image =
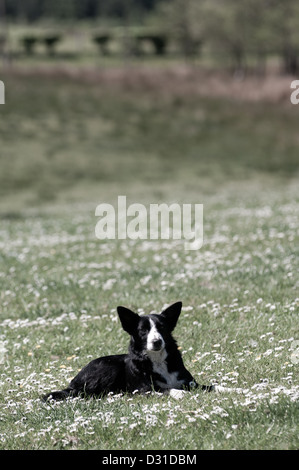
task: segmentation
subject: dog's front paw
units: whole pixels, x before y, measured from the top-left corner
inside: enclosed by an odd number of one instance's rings
[[[187,392],[183,390],[175,389],[170,389],[169,391],[169,395],[173,398],[178,400],[182,399]]]

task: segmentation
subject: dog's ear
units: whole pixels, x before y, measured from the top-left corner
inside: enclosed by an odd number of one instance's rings
[[[122,306],[117,306],[117,310],[122,326],[125,331],[131,335],[133,334],[133,333],[136,329],[140,318],[139,315],[127,308]]]
[[[164,310],[160,315],[165,318],[170,329],[172,331],[175,327],[177,323],[182,307],[182,302],[176,302]]]

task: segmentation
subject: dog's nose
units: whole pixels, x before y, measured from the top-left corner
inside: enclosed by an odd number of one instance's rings
[[[153,346],[154,350],[160,350],[162,346],[162,341],[161,339],[157,339],[153,341]]]

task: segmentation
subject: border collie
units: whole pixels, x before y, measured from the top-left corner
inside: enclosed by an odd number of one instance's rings
[[[182,358],[172,334],[181,312],[182,302],[177,302],[167,308],[159,314],[152,314],[140,316],[127,308],[119,306],[117,310],[123,329],[131,336],[128,354],[114,355],[103,357],[93,360],[83,368],[65,389],[50,393],[42,397],[45,402],[49,399],[62,400],[68,397],[83,396],[102,396],[110,392],[115,393],[127,392],[131,393],[135,392],[144,393],[152,391],[167,393],[176,398],[181,398],[184,392],[198,387],[205,391],[215,390],[214,386],[199,385],[185,367]]]

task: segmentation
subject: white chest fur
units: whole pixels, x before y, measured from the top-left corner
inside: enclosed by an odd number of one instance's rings
[[[151,351],[148,355],[152,362],[153,367],[153,371],[161,376],[165,380],[156,380],[157,385],[162,389],[179,388],[183,385],[184,381],[182,380],[178,380],[178,372],[169,372],[168,369],[167,364],[165,360],[167,355],[166,351],[158,352]]]
[[[157,373],[163,377],[163,379],[167,382],[157,380],[157,385],[163,389],[175,388],[179,388],[183,385],[183,381],[178,380],[178,372],[171,372],[170,374],[167,368],[167,364],[165,362],[163,363],[158,365],[154,365],[153,370]]]

